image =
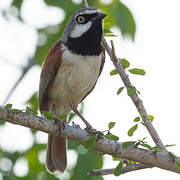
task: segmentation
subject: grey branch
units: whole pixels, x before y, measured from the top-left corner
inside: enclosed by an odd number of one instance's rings
[[[22,67],[12,61],[9,60],[1,56],[0,57],[0,61],[4,62],[2,63],[7,63],[9,65],[13,66],[17,68],[22,68]]]
[[[131,164],[126,166],[121,169],[121,174],[125,174],[125,173],[134,171],[143,169],[148,168],[149,168],[149,167],[139,163],[140,164]],[[113,168],[111,169],[104,169],[94,170],[90,170],[88,173],[88,175],[96,176],[100,176],[105,175],[113,174],[115,169]]]
[[[106,154],[113,155],[125,159],[127,159],[138,162],[145,165],[149,167],[158,167],[166,170],[175,172],[180,174],[180,169],[177,168],[173,157],[168,153],[166,151],[162,152],[156,152],[140,148],[133,146],[127,148],[123,147],[123,143],[107,139],[102,136],[94,143],[93,148],[97,150]],[[83,144],[87,141],[90,136],[89,135],[86,131],[76,126],[76,127],[65,125],[65,127],[60,130],[58,126],[54,124],[53,120],[48,120],[42,117],[37,116],[30,113],[22,112],[14,112],[11,110],[7,110],[2,107],[0,107],[0,119],[11,123],[20,125],[42,131],[46,133],[48,133],[67,138]]]

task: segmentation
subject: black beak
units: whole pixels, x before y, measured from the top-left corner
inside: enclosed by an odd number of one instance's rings
[[[95,17],[91,20],[96,21],[97,21],[101,20],[107,16],[105,13],[99,12],[98,12],[96,16],[97,17]]]

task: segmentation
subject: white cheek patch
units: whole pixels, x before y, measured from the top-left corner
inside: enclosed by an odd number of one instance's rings
[[[85,24],[76,24],[75,27],[70,34],[71,39],[72,38],[76,38],[79,37],[88,31],[92,24],[92,22],[89,22]]]

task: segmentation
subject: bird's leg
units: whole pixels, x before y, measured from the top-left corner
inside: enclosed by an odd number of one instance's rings
[[[62,120],[58,119],[54,121],[55,123],[58,127],[58,128],[60,131],[65,129],[65,127],[66,123]]]
[[[85,119],[77,109],[78,108],[73,108],[74,113],[80,117],[81,119],[85,124],[87,129],[91,132],[93,131],[93,129],[89,122]]]
[[[71,104],[72,109],[76,115],[80,117],[83,122],[85,123],[87,131],[88,130],[91,134],[93,131],[93,129],[89,122],[85,119],[77,109],[78,105],[79,104],[74,101],[72,101]]]
[[[51,113],[52,111],[55,116],[56,114],[57,120],[56,118],[55,123],[59,128],[60,129],[64,129],[66,124],[66,118],[62,118],[60,119],[57,115],[57,103],[55,99],[52,99],[51,102]]]

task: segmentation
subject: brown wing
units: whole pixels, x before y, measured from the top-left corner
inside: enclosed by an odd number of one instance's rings
[[[47,105],[48,99],[48,93],[47,95],[48,88],[51,84],[60,66],[62,58],[61,43],[60,41],[57,41],[49,51],[43,63],[42,69],[40,77],[39,94],[39,105],[40,111],[47,111],[48,109]]]
[[[98,78],[100,76],[104,66],[105,60],[105,49],[103,45],[101,46],[102,48],[102,56],[100,69]],[[91,93],[95,86],[97,82],[97,80],[95,84],[90,91],[82,98],[81,102]]]

